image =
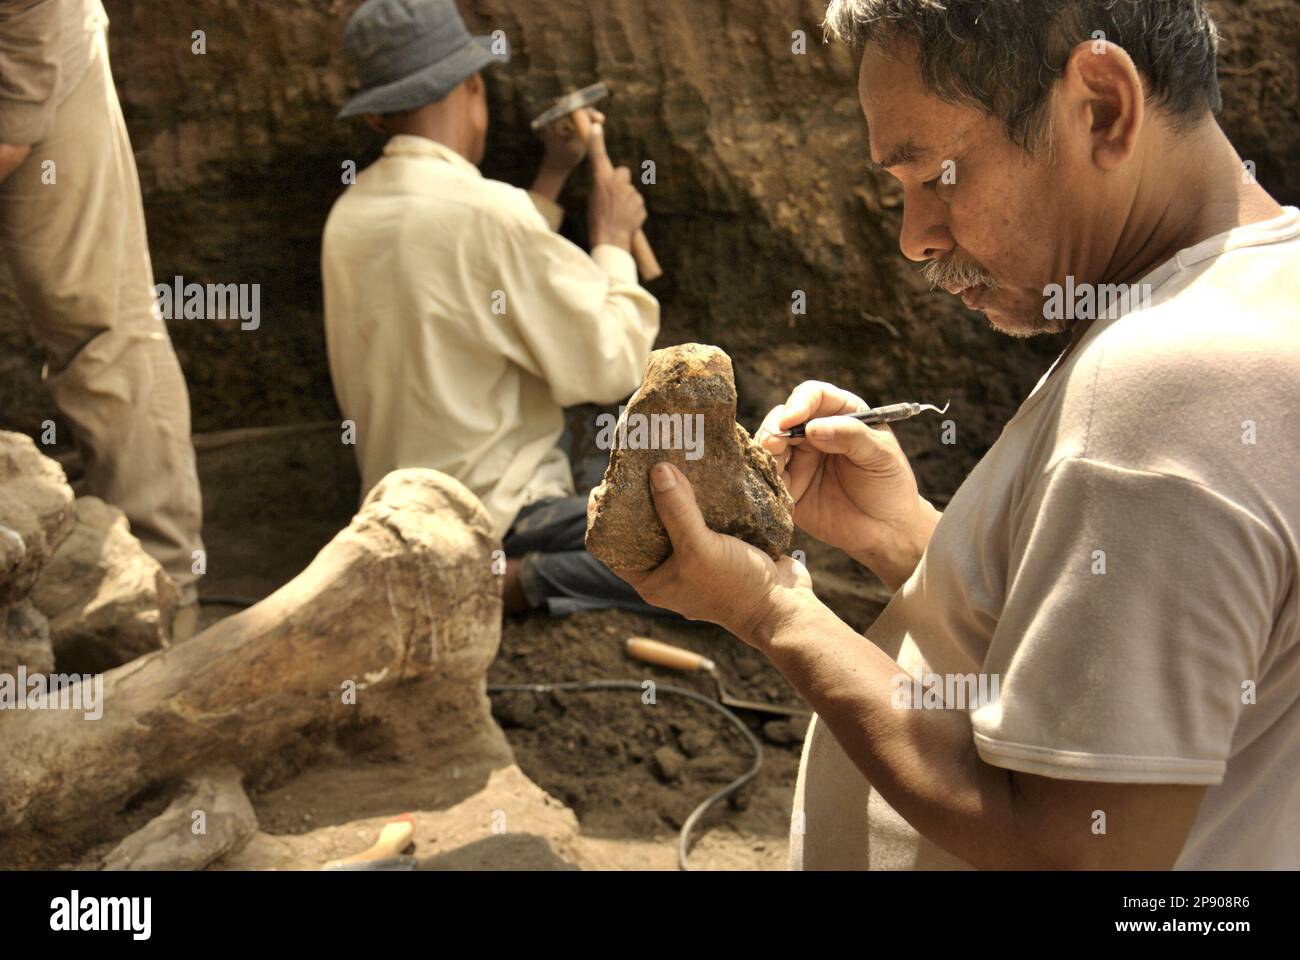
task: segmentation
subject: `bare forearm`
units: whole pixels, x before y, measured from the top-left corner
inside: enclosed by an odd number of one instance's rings
[[[531,188],[533,192],[553,202],[557,202],[571,171],[547,166],[545,164],[540,167],[536,178]]]
[[[941,516],[941,512],[923,498],[918,497],[917,515],[912,522],[902,526],[889,542],[876,542],[856,550],[849,551],[855,560],[873,572],[891,592],[896,591],[909,579],[925,551]]]
[[[837,618],[814,597],[783,604],[786,613],[769,615],[744,635],[770,659],[815,710],[851,760],[889,804],[924,837],[964,861],[982,869],[1168,869],[1174,866],[1195,820],[1205,787],[1162,783],[1112,783],[1048,778],[1007,770],[985,763],[975,750],[969,714],[963,709],[924,709],[894,705],[894,677],[905,674],[897,662]],[[1110,817],[1105,828],[1097,830],[1099,812]]]
[[[1012,799],[1010,773],[983,763],[975,752],[970,721],[965,710],[898,709],[893,702],[894,678],[904,672],[898,663],[819,603],[815,608],[759,628],[755,642],[817,713],[856,766],[888,802],[924,836],[961,859],[987,869],[1026,867],[1020,858],[1023,845],[1009,842]]]

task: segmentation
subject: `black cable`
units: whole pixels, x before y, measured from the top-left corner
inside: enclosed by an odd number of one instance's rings
[[[679,832],[678,863],[680,871],[689,871],[688,859],[689,855],[688,845],[691,831],[699,820],[715,803],[736,792],[759,774],[763,760],[762,745],[741,719],[733,712],[716,700],[690,689],[667,684],[656,683],[656,692],[664,691],[697,701],[723,714],[748,741],[754,753],[754,761],[749,770],[698,805],[687,818]],[[487,692],[522,692],[545,693],[555,691],[571,691],[584,692],[604,690],[643,690],[644,681],[622,680],[602,680],[533,684],[488,685]]]
[[[227,606],[241,608],[248,608],[260,602],[260,600],[233,596],[200,596],[197,601],[200,606]]]

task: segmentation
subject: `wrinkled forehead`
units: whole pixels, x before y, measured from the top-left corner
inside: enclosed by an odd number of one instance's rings
[[[867,44],[860,63],[858,86],[859,99],[868,125],[872,161],[884,168],[936,160],[934,155],[950,147],[982,114],[974,108],[946,101],[925,87],[914,44],[899,41],[883,47],[873,43]]]

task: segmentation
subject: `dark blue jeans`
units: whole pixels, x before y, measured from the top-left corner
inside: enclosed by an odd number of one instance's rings
[[[675,617],[679,615],[645,603],[631,586],[617,576],[584,548],[587,496],[539,500],[522,508],[504,539],[503,547],[507,557],[523,557],[519,572],[522,590],[532,609],[543,609],[553,617],[587,610],[620,609],[652,615]]]

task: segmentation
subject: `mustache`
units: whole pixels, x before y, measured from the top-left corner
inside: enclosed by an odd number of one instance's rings
[[[995,290],[998,285],[990,273],[977,263],[957,261],[953,256],[940,260],[932,260],[925,264],[922,272],[932,288],[959,289],[982,285]]]

